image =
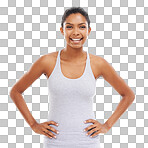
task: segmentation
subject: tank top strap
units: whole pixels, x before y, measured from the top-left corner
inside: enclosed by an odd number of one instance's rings
[[[60,54],[62,49],[58,51],[57,61],[57,65],[59,71],[60,69]]]
[[[61,50],[58,51],[57,61],[59,61],[60,52]]]
[[[86,69],[88,74],[89,74],[91,78],[92,76],[92,80],[93,78],[96,82],[97,79],[95,79],[94,74],[93,74],[90,62],[90,57],[88,51],[87,52],[87,58],[88,56],[87,61],[87,69]]]
[[[85,66],[86,69],[86,73],[89,69],[88,70],[89,67],[89,63],[90,59],[89,61],[89,55],[88,51],[86,51],[87,55],[86,64],[86,68]]]
[[[87,53],[87,62],[86,60],[87,64],[86,62],[87,66],[86,64],[87,68],[86,66],[87,69],[85,70],[90,71],[91,70],[90,63],[90,59],[88,51],[86,51]]]

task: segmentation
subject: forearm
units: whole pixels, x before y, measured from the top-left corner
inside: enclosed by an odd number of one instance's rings
[[[14,90],[13,89],[10,93],[10,96],[13,101],[23,116],[26,121],[29,125],[31,128],[35,122],[36,123],[37,123],[35,119],[34,119],[27,106],[26,102],[25,102],[23,97],[22,94],[21,94],[18,92]]]
[[[134,98],[133,97],[125,96],[123,97],[122,98],[122,99],[118,105],[116,109],[112,115],[111,114],[110,118],[104,123],[107,124],[107,126],[111,128],[120,117],[132,103],[134,100]]]

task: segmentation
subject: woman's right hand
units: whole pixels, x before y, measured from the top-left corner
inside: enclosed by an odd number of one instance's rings
[[[56,133],[56,134],[60,134],[59,133],[56,129],[51,126],[48,125],[52,124],[56,126],[58,126],[58,124],[56,122],[52,121],[47,121],[49,122],[37,123],[37,122],[31,127],[32,129],[35,133],[42,134],[50,138],[54,138],[52,137],[56,138],[56,136],[51,132],[52,131]],[[52,130],[50,131],[48,130]]]

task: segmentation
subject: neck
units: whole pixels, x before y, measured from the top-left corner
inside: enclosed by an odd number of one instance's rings
[[[63,52],[65,56],[63,57],[65,57],[64,60],[65,58],[70,61],[74,61],[78,60],[83,57],[85,53],[83,49],[83,47],[79,48],[73,48],[69,46],[65,46],[67,47],[63,49]]]

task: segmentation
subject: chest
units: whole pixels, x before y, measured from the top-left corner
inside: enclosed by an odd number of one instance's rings
[[[86,64],[88,64],[86,60],[85,61],[81,61],[80,63],[71,62],[65,61],[61,59],[60,62],[60,69],[64,77],[71,79],[75,79],[79,78],[84,74],[86,66]],[[92,69],[90,69],[92,72],[96,80],[99,76],[100,76],[101,72],[97,66],[95,59],[94,57],[93,59],[93,55],[88,56],[90,57],[90,68]],[[46,70],[46,77],[49,78],[52,72],[53,71],[56,64],[56,62],[57,58],[56,57],[52,59],[54,60],[52,60],[47,62],[48,64],[48,66]]]
[[[86,69],[86,62],[87,61],[78,63],[70,62],[66,62],[61,60],[60,63],[60,68],[61,72],[64,76],[64,77],[72,79],[76,79],[81,77],[84,73]]]

